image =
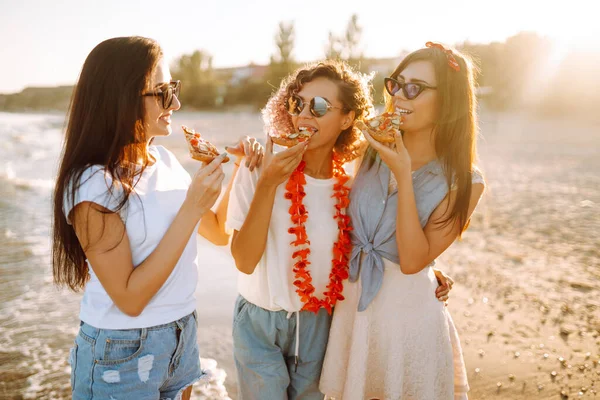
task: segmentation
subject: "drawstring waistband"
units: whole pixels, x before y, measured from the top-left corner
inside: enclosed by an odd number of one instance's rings
[[[298,311],[294,312],[288,312],[287,317],[287,319],[290,319],[293,314],[296,314],[296,324],[295,331],[296,335],[295,350],[294,360],[295,366],[295,372],[297,372],[297,370],[299,359],[299,352],[300,330],[300,313],[301,312]]]

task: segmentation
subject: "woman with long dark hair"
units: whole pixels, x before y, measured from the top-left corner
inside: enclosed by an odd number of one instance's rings
[[[191,178],[172,153],[163,147],[152,145],[153,138],[171,134],[171,114],[180,108],[178,97],[181,83],[172,80],[160,46],[153,40],[140,37],[122,37],[107,40],[96,46],[86,59],[72,98],[63,151],[54,194],[53,269],[55,282],[75,290],[84,289],[80,314],[81,324],[70,359],[72,369],[71,380],[74,399],[136,398],[189,398],[192,384],[203,376],[197,342],[197,325],[195,292],[198,276],[195,232],[199,230],[215,239],[223,230],[224,221],[218,221],[219,214],[210,210],[219,196],[224,176],[221,166],[224,154],[200,169]],[[257,160],[257,152],[252,159],[253,165]],[[222,217],[226,204],[220,207]]]
[[[408,55],[385,82],[387,94],[387,111],[403,115],[402,134],[397,135],[391,148],[373,140],[367,132],[363,132],[370,145],[354,182],[349,209],[354,228],[351,233],[353,248],[350,264],[350,281],[344,288],[345,301],[338,305],[333,319],[320,387],[324,393],[337,399],[467,399],[468,384],[458,334],[448,311],[431,293],[438,285],[433,268],[436,259],[466,230],[471,215],[484,191],[484,180],[476,165],[476,141],[477,129],[473,66],[468,57],[430,41],[425,47]]]

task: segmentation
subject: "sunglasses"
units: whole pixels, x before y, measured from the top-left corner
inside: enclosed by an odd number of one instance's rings
[[[424,90],[429,89],[434,90],[438,88],[420,83],[412,83],[400,82],[395,79],[391,78],[385,78],[384,81],[386,91],[393,97],[398,91],[402,90],[405,98],[409,100],[412,100],[418,97]]]
[[[175,96],[179,97],[181,88],[181,82],[178,80],[174,81],[171,81],[157,88],[157,91],[142,94],[142,96],[147,96],[162,97],[162,105],[164,109],[170,108],[173,102]]]
[[[309,104],[309,108],[310,112],[313,116],[318,118],[324,116],[329,110],[334,109],[343,109],[343,107],[335,107],[330,104],[329,101],[322,97],[318,96],[310,100]],[[304,109],[306,105],[304,101],[297,95],[293,95],[288,99],[287,103],[287,110],[289,114],[293,116],[297,116],[301,114]]]

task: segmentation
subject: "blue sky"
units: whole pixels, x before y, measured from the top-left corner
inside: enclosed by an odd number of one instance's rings
[[[600,30],[589,5],[593,0],[550,1],[528,0],[433,0],[393,1],[381,0],[359,1],[306,0],[302,1],[268,0],[261,1],[221,0],[172,1],[146,0],[60,0],[54,1],[32,0],[0,0],[0,93],[16,92],[27,86],[46,86],[74,83],[86,56],[96,44],[110,37],[132,35],[148,36],[159,41],[170,59],[199,48],[212,53],[216,67],[245,65],[250,62],[267,63],[275,49],[273,40],[279,21],[294,21],[296,30],[295,58],[301,62],[322,58],[329,31],[342,34],[351,15],[357,13],[363,29],[362,48],[366,56],[389,57],[397,55],[404,49],[410,50],[421,47],[427,39],[451,44],[467,40],[484,43],[501,40],[520,31],[535,31],[559,40],[565,47],[573,43],[600,48]]]

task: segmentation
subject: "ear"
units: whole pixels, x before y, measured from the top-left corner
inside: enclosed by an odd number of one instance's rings
[[[352,110],[345,115],[344,116],[342,120],[341,127],[342,130],[345,130],[352,126],[354,122],[355,116],[355,112],[356,111]]]

